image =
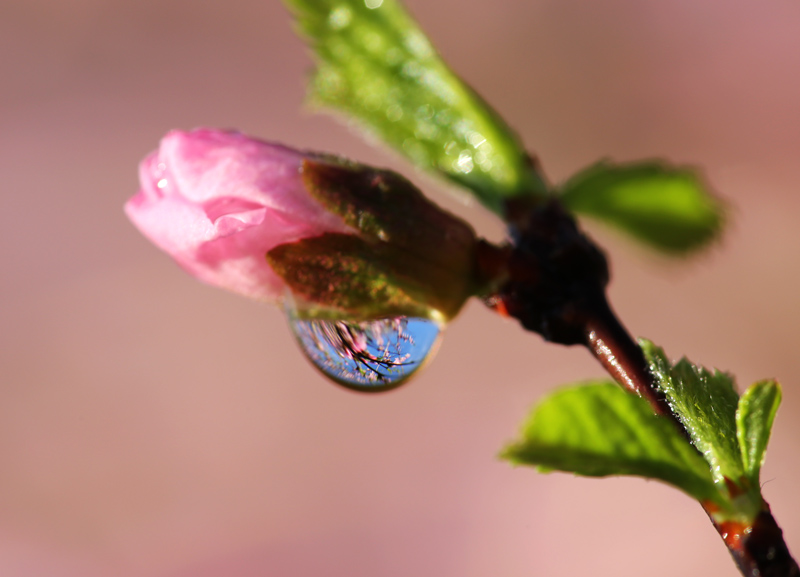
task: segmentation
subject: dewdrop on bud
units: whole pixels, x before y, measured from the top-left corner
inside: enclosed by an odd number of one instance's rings
[[[443,326],[460,310],[467,298],[482,291],[482,280],[476,270],[476,238],[472,227],[434,205],[406,179],[392,172],[349,162],[337,157],[299,151],[227,131],[202,129],[170,132],[140,166],[141,189],[126,205],[126,213],[140,231],[199,280],[260,300],[283,305],[300,346],[311,362],[332,380],[355,390],[370,391],[393,389],[418,371],[436,348]]]

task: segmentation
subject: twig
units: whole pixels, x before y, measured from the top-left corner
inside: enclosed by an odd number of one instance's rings
[[[539,333],[547,340],[563,344],[580,344],[586,347],[621,386],[647,400],[655,412],[671,420],[688,441],[690,436],[658,387],[641,348],[631,337],[609,306],[604,292],[609,278],[605,256],[579,229],[573,219],[555,198],[538,204],[517,205],[509,204],[507,214],[512,240],[511,246],[493,251],[484,247],[478,265],[495,275],[503,268],[503,283],[497,291],[485,299],[488,305],[520,321],[526,329]],[[766,502],[762,501],[761,510],[752,523],[714,522],[715,504],[701,502],[744,577],[800,577],[800,569],[788,550],[782,534]]]

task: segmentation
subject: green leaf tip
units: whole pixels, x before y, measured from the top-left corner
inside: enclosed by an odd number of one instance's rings
[[[720,236],[725,222],[725,205],[709,191],[695,170],[685,167],[674,166],[658,160],[622,164],[601,161],[581,171],[566,182],[561,188],[563,204],[574,212],[596,218],[633,236],[661,252],[680,255],[705,247]]]
[[[484,205],[501,214],[505,199],[546,193],[546,187],[513,131],[481,98],[446,66],[412,18],[397,0],[284,0],[297,18],[298,27],[315,51],[317,66],[310,88],[311,102],[336,109],[354,118],[421,168],[441,175],[469,189]]]
[[[674,364],[669,361],[662,349],[642,338],[640,343],[660,391],[665,394],[673,412],[686,429],[694,445],[704,456],[711,468],[715,483],[724,488],[727,479],[737,482],[744,474],[737,434],[736,411],[739,399],[731,375],[716,370],[712,372],[701,366],[695,365],[684,358]]]
[[[736,413],[737,436],[741,451],[742,460],[745,472],[748,477],[756,487],[759,483],[760,470],[765,458],[765,454],[775,416],[781,401],[782,394],[780,385],[775,380],[765,380],[756,383],[746,390],[739,401]]]
[[[781,396],[780,386],[770,379],[756,383],[739,399],[731,375],[694,365],[685,359],[673,364],[667,358],[663,350],[644,338],[640,343],[661,392],[665,394],[673,412],[689,434],[690,444],[673,421],[656,414],[645,400],[624,390],[611,381],[595,381],[562,389],[544,398],[534,410],[524,425],[519,439],[505,448],[500,456],[515,465],[530,465],[543,472],[560,471],[593,477],[629,475],[660,480],[683,491],[701,502],[717,523],[728,521],[751,523],[763,508],[758,475]]]
[[[661,480],[702,501],[713,501],[725,507],[725,501],[716,489],[708,465],[692,446],[682,437],[670,421],[654,414],[646,401],[628,393],[612,382],[597,381],[558,390],[541,401],[523,427],[520,439],[506,448],[500,456],[514,464],[535,466],[540,471],[562,471],[584,476],[599,477],[614,475],[630,475]]]
[[[759,476],[771,430],[781,399],[781,387],[773,380],[766,380],[755,383],[739,398],[735,390],[733,378],[729,374],[705,369],[684,359],[674,364],[670,363],[663,350],[644,338],[640,342],[659,389],[665,394],[673,412],[685,427],[693,443],[707,460],[719,490],[734,500],[734,507],[748,514],[746,507],[757,507],[761,500],[759,490]],[[743,492],[749,495],[746,500],[736,499]]]

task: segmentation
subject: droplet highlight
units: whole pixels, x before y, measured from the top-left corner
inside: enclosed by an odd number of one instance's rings
[[[328,22],[330,27],[335,30],[340,30],[348,26],[352,20],[352,11],[348,6],[344,5],[334,8],[329,15]]]
[[[314,366],[336,383],[349,389],[364,392],[380,392],[393,389],[407,381],[433,356],[438,345],[442,331],[441,325],[429,319],[402,317],[358,322],[300,318],[290,313],[289,324],[296,337],[301,349]]]

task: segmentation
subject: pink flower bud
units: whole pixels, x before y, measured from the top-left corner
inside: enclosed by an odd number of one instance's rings
[[[163,138],[160,148],[142,161],[140,168],[141,191],[126,203],[126,213],[143,234],[174,258],[187,271],[203,281],[257,299],[276,301],[291,293],[298,311],[310,317],[373,319],[402,316],[447,320],[456,314],[467,298],[482,289],[482,278],[475,272],[477,240],[471,226],[437,207],[407,180],[392,172],[355,164],[336,157],[301,152],[250,138],[235,132],[200,129],[188,132],[172,131]]]
[[[205,282],[257,299],[276,300],[284,296],[285,282],[272,270],[265,257],[267,252],[279,245],[317,236],[327,232],[356,234],[342,219],[309,195],[301,174],[304,160],[313,157],[285,147],[249,138],[239,133],[207,129],[188,131],[172,131],[163,138],[159,148],[144,159],[140,166],[141,189],[125,206],[127,215],[145,236],[170,255],[187,271]]]

